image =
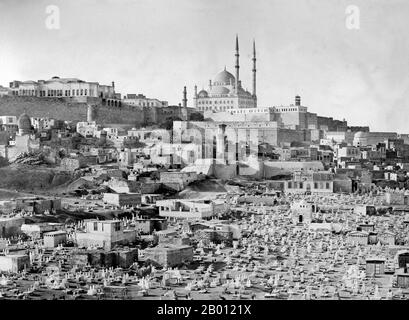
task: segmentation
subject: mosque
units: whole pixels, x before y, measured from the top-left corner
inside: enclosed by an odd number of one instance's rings
[[[197,87],[195,84],[194,103],[194,107],[200,111],[230,111],[230,109],[251,108],[257,108],[256,83],[256,54],[255,43],[253,40],[253,56],[252,60],[253,64],[253,80],[252,93],[243,89],[241,81],[239,77],[239,45],[238,36],[236,36],[235,61],[235,76],[225,69],[217,74],[214,79],[209,81],[209,87],[207,91],[203,89],[198,94]]]
[[[252,76],[252,91],[251,93],[243,88],[239,73],[240,68],[239,61],[239,45],[238,36],[236,36],[235,57],[235,76],[225,69],[218,73],[213,80],[210,80],[208,89],[197,92],[197,86],[195,85],[193,101],[194,107],[198,111],[203,113],[204,118],[218,123],[228,123],[228,125],[236,127],[241,125],[270,128],[275,122],[278,129],[284,129],[297,130],[304,135],[303,130],[313,130],[314,140],[319,139],[319,130],[332,131],[346,131],[348,126],[346,121],[341,121],[328,117],[319,116],[315,113],[309,112],[307,107],[301,104],[301,97],[297,94],[295,97],[295,102],[288,105],[265,106],[259,107],[257,102],[256,85],[256,54],[255,41],[253,41]],[[185,87],[183,103],[187,107],[186,89]]]

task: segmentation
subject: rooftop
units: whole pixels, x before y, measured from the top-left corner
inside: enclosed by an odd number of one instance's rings
[[[62,235],[64,234],[65,236],[66,232],[65,231],[59,230],[60,231],[56,231],[44,233],[44,235]]]

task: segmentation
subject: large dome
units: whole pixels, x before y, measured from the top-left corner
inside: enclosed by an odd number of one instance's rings
[[[235,83],[235,78],[231,73],[226,70],[223,70],[216,75],[213,81],[213,84],[216,85],[230,85],[231,83]]]
[[[18,126],[19,130],[27,131],[31,131],[31,121],[29,116],[25,113],[24,113],[19,117],[18,122]]]

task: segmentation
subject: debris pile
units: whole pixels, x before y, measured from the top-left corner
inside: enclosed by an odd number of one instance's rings
[[[16,159],[11,163],[17,164],[36,165],[40,165],[45,164],[44,157],[42,153],[38,153],[30,152],[29,153],[25,152],[20,154],[16,157]]]

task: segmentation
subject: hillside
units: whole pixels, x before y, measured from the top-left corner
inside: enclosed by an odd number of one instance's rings
[[[17,166],[9,166],[0,168],[0,189],[15,190],[29,192],[50,191],[59,186],[72,180],[73,178],[71,174],[54,170],[52,168],[36,167],[19,165]]]

